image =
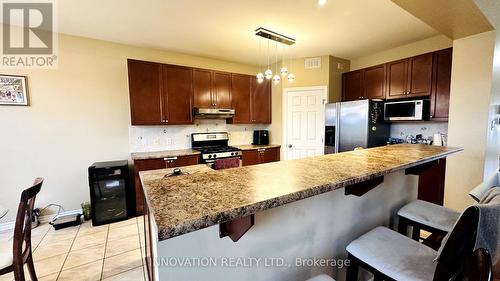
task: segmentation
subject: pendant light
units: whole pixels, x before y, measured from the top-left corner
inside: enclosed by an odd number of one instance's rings
[[[262,83],[264,80],[264,74],[262,73],[261,62],[262,64],[261,59],[262,52],[261,49],[261,38],[259,38],[259,71],[257,75],[256,74],[257,81],[258,83]]]
[[[282,51],[282,58],[280,67],[278,64],[278,43],[289,46],[295,44],[296,40],[295,39],[261,27],[255,30],[255,35],[267,40],[267,65],[266,70],[262,73],[261,62],[260,58],[259,60],[259,71],[256,76],[258,83],[262,83],[264,79],[268,80],[272,80],[273,84],[278,84],[281,80],[286,78],[289,82],[293,82],[295,79],[295,75],[291,73],[291,59],[289,56],[290,62],[289,68],[287,68],[285,53],[285,46],[283,46]],[[270,56],[270,41],[275,41],[275,72],[271,71]],[[261,56],[261,41],[259,41],[259,59]]]
[[[290,72],[288,75],[287,74],[287,79],[289,83],[293,83],[295,79],[295,75],[294,74]],[[292,62],[293,64],[291,56],[289,56],[290,66],[290,70],[291,72],[292,66]]]
[[[272,78],[273,74],[270,68],[269,61],[269,41],[266,43],[268,43],[267,50],[267,69],[264,74],[266,79],[269,80]]]
[[[282,66],[280,72],[283,77],[286,77],[288,73],[288,70],[285,65],[285,46],[283,46],[282,49]]]
[[[280,81],[280,76],[277,71],[278,66],[277,55],[277,41],[275,44],[275,69],[276,73],[273,78],[273,82],[274,84],[278,84]]]

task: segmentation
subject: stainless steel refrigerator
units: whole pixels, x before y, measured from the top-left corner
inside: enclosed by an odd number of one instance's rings
[[[383,101],[367,100],[360,100],[358,101],[342,102],[326,104],[325,115],[325,154],[349,151],[353,150],[358,147],[368,148],[385,145],[390,135],[390,129],[389,124],[384,122],[383,105]]]

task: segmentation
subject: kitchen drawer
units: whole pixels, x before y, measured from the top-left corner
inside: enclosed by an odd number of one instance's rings
[[[274,147],[272,148],[261,148],[249,150],[242,150],[242,165],[245,166],[275,162],[280,160],[280,147]]]

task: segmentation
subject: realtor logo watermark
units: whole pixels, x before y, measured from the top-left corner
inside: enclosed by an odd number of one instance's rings
[[[0,68],[13,68],[20,69],[31,68],[51,69],[57,67],[57,39],[55,11],[55,1],[46,0],[32,1],[15,1],[1,1],[2,29],[2,45],[0,57]]]

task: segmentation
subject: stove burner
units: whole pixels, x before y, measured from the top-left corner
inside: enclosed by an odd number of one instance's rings
[[[198,133],[192,134],[192,145],[193,149],[200,151],[202,155],[202,159],[204,163],[209,163],[213,162],[218,159],[230,158],[241,157],[242,154],[241,149],[234,147],[228,145],[229,136],[228,133],[222,132],[217,133]]]
[[[213,153],[224,152],[239,151],[240,149],[230,146],[221,146],[217,147],[210,147],[194,148],[202,153]]]

